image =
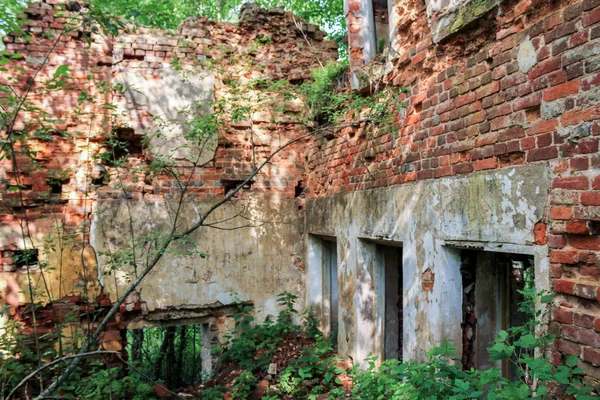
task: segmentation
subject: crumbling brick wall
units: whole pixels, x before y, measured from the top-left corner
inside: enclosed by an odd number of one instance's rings
[[[310,172],[308,184],[311,196],[316,197],[418,181],[469,174],[535,163],[545,165],[553,178],[552,188],[544,217],[535,228],[538,246],[548,244],[551,278],[557,294],[551,331],[559,335],[553,355],[557,364],[567,354],[578,355],[590,378],[600,379],[600,236],[600,158],[598,147],[600,137],[599,112],[600,2],[596,0],[566,1],[507,0],[435,45],[424,0],[398,0],[393,3],[398,16],[396,48],[390,49],[392,69],[384,78],[388,84],[409,88],[410,92],[404,99],[407,109],[398,119],[398,128],[392,133],[373,131],[367,122],[359,122],[357,127],[343,129],[327,140],[315,142],[309,154]],[[368,75],[370,65],[364,65],[361,2],[350,0],[348,10],[349,52],[354,73]]]
[[[10,85],[20,96],[27,94],[27,109],[22,110],[11,134],[14,141],[14,157],[0,159],[0,265],[2,269],[0,300],[18,310],[31,300],[25,289],[28,277],[27,268],[15,268],[14,252],[34,246],[40,250],[39,259],[68,272],[60,276],[47,270],[51,300],[65,299],[64,309],[111,306],[111,300],[99,287],[96,255],[89,243],[90,225],[97,200],[161,200],[178,193],[172,175],[139,176],[135,168],[146,164],[152,156],[141,143],[141,136],[158,124],[147,105],[132,104],[118,85],[120,75],[129,72],[148,80],[158,79],[160,71],[173,70],[175,63],[184,70],[206,66],[214,76],[214,99],[218,101],[232,95],[235,85],[251,86],[253,81],[283,79],[300,83],[319,62],[337,58],[337,43],[324,40],[324,32],[279,8],[267,10],[254,6],[244,7],[239,24],[219,23],[202,18],[190,18],[183,22],[176,33],[139,28],[115,36],[91,26],[79,4],[57,0],[33,2],[25,11],[24,30],[31,40],[12,34],[3,38],[9,55],[18,54],[0,75],[0,82]],[[255,111],[249,118],[224,124],[210,160],[194,170],[192,193],[200,200],[220,199],[255,168],[256,163],[290,140],[306,132],[301,119],[302,103],[289,103],[283,112],[266,108]],[[281,151],[240,196],[277,195],[284,199],[296,199],[301,209],[303,200],[297,191],[304,179],[306,139]],[[118,166],[105,162],[112,132],[131,145]],[[45,237],[57,233],[70,233],[70,239],[57,250],[43,250]],[[44,83],[56,78],[55,74],[63,64],[69,67],[62,86],[46,92]],[[39,321],[50,330],[54,322],[50,305],[39,310]],[[123,314],[140,312],[139,300],[122,307]],[[44,132],[44,138],[21,140],[36,130]],[[178,160],[181,174],[192,170],[186,160]],[[109,328],[123,329],[123,316],[119,315]],[[122,335],[108,332],[104,340],[112,343]],[[31,267],[37,285],[41,285],[37,268]],[[44,294],[35,301],[50,300]],[[116,184],[124,182],[127,190]]]

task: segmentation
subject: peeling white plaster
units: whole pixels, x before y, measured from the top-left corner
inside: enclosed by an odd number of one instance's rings
[[[423,360],[428,350],[446,338],[455,343],[460,352],[462,334],[460,326],[462,319],[462,283],[458,250],[447,246],[448,241],[472,241],[476,243],[489,243],[491,251],[522,252],[536,256],[536,276],[547,275],[546,248],[533,245],[533,226],[542,216],[550,183],[545,166],[536,165],[414,183],[378,189],[343,194],[327,198],[314,199],[307,202],[307,232],[324,234],[337,237],[340,265],[340,330],[346,333],[339,337],[339,352],[361,363],[369,354],[381,354],[381,327],[377,326],[374,296],[375,278],[372,274],[372,261],[368,241],[358,238],[371,238],[402,243],[404,295],[404,343],[403,354],[406,359]],[[319,286],[313,282],[313,271],[319,261],[309,250],[307,261],[307,285],[315,300],[319,298],[318,294]],[[429,267],[436,276],[432,292],[425,292],[422,287],[422,274]]]

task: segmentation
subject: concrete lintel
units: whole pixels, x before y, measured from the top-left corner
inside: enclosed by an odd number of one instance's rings
[[[361,236],[356,237],[360,240],[362,240],[372,242],[376,244],[392,247],[403,247],[403,242],[401,241],[379,237]]]
[[[317,237],[323,240],[330,241],[335,241],[337,240],[336,236],[331,234],[325,233],[317,233],[309,232],[309,235],[315,237]]]
[[[452,1],[448,8],[441,7],[437,2],[427,0],[427,8],[432,30],[432,42],[438,43],[484,15],[497,6],[502,0],[467,0],[459,2]]]
[[[164,310],[156,310],[144,316],[139,316],[127,321],[126,329],[143,329],[164,326],[173,326],[203,324],[210,321],[221,315],[233,315],[237,310],[237,305],[217,305],[210,307],[194,308],[186,309]],[[242,305],[253,305],[253,301],[247,301],[239,304]]]
[[[509,243],[501,243],[483,242],[473,241],[451,240],[442,240],[442,246],[457,247],[455,248],[478,250],[492,252],[510,253],[515,254],[535,255],[536,251],[535,247],[530,245],[521,245]]]

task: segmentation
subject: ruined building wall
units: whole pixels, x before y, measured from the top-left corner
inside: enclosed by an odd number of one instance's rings
[[[309,153],[309,200],[307,204],[308,233],[337,237],[340,287],[346,303],[340,306],[340,340],[343,352],[360,359],[367,355],[364,346],[376,346],[367,339],[378,332],[376,267],[363,258],[361,248],[381,240],[403,244],[405,337],[404,352],[413,359],[425,343],[432,347],[446,336],[461,344],[462,296],[457,248],[472,246],[479,249],[535,255],[536,285],[556,290],[549,329],[559,337],[551,354],[557,363],[567,354],[577,354],[590,379],[600,379],[600,272],[600,201],[599,109],[600,3],[595,0],[573,1],[455,1],[438,8],[439,2],[416,0],[393,1],[391,50],[372,62],[368,56],[368,1],[349,0],[346,5],[353,84],[360,89],[381,79],[389,84],[410,89],[394,133],[378,131],[367,120],[315,141]],[[321,290],[308,285],[309,299]],[[376,353],[381,347],[370,347]]]
[[[12,307],[13,315],[31,300],[31,288],[36,302],[59,302],[39,310],[43,330],[53,330],[53,306],[109,307],[137,273],[132,263],[122,262],[115,268],[111,258],[132,246],[132,240],[137,240],[136,256],[139,269],[151,243],[141,240],[149,234],[170,228],[180,190],[173,175],[151,175],[143,167],[159,157],[176,161],[177,172],[192,183],[180,216],[180,227],[191,226],[203,212],[249,175],[256,164],[282,145],[306,132],[301,120],[302,103],[291,101],[281,110],[265,100],[274,96],[253,84],[258,80],[286,79],[295,82],[303,81],[318,61],[337,58],[336,42],[324,41],[324,33],[281,9],[245,8],[239,24],[218,23],[195,17],[183,22],[176,33],[138,28],[114,37],[91,26],[69,3],[48,0],[31,4],[25,11],[25,30],[31,41],[9,34],[4,40],[9,54],[20,53],[0,76],[1,80],[22,95],[28,91],[28,108],[22,112],[11,135],[16,144],[14,157],[0,159],[0,275],[0,301]],[[110,328],[136,327],[168,321],[220,316],[222,307],[238,299],[254,302],[260,319],[277,312],[275,295],[285,289],[303,298],[302,235],[303,182],[306,140],[282,150],[243,192],[216,213],[209,222],[226,221],[191,235],[190,241],[197,244],[197,254],[183,245],[174,246],[126,304]],[[191,115],[203,115],[237,95],[238,107],[253,106],[251,114],[225,123],[217,140],[207,144],[201,153],[186,144],[184,135],[190,132],[180,111],[200,104]],[[34,247],[39,251],[38,261],[28,267],[18,263],[20,251]],[[118,148],[119,164],[105,161],[115,155],[109,144],[111,133],[126,143],[127,150]],[[58,78],[63,64],[69,67],[63,84],[47,92],[43,83]],[[102,339],[119,347],[121,333],[108,333]],[[29,135],[42,129],[44,137],[20,142],[21,135]],[[249,88],[243,97],[235,94]]]

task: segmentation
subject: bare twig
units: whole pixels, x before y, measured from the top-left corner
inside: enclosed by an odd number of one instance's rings
[[[20,381],[7,396],[7,400],[11,398],[18,390],[21,387],[28,381],[39,373],[46,369],[51,367],[62,362],[65,362],[71,359],[79,359],[84,357],[88,357],[98,355],[105,355],[109,354],[118,356],[119,353],[115,351],[94,351],[88,352],[80,353],[73,355],[64,356],[53,361],[49,363],[43,365],[35,370]]]
[[[138,277],[134,281],[121,295],[118,299],[112,306],[101,322],[98,327],[82,347],[79,354],[88,352],[91,346],[98,338],[110,320],[116,313],[119,310],[120,306],[126,299],[137,287],[146,276],[151,272],[161,259],[166,252],[170,244],[183,238],[191,234],[204,225],[209,216],[216,210],[226,203],[239,192],[279,153],[289,146],[302,140],[314,134],[314,132],[309,132],[291,140],[273,152],[240,184],[235,189],[230,191],[225,197],[211,206],[206,212],[202,214],[197,223],[190,228],[180,233],[176,233],[176,219],[169,235],[159,247],[156,253],[150,262]],[[72,373],[80,362],[80,358],[74,358],[67,367],[52,384],[45,389],[39,396],[38,399],[47,399]]]

